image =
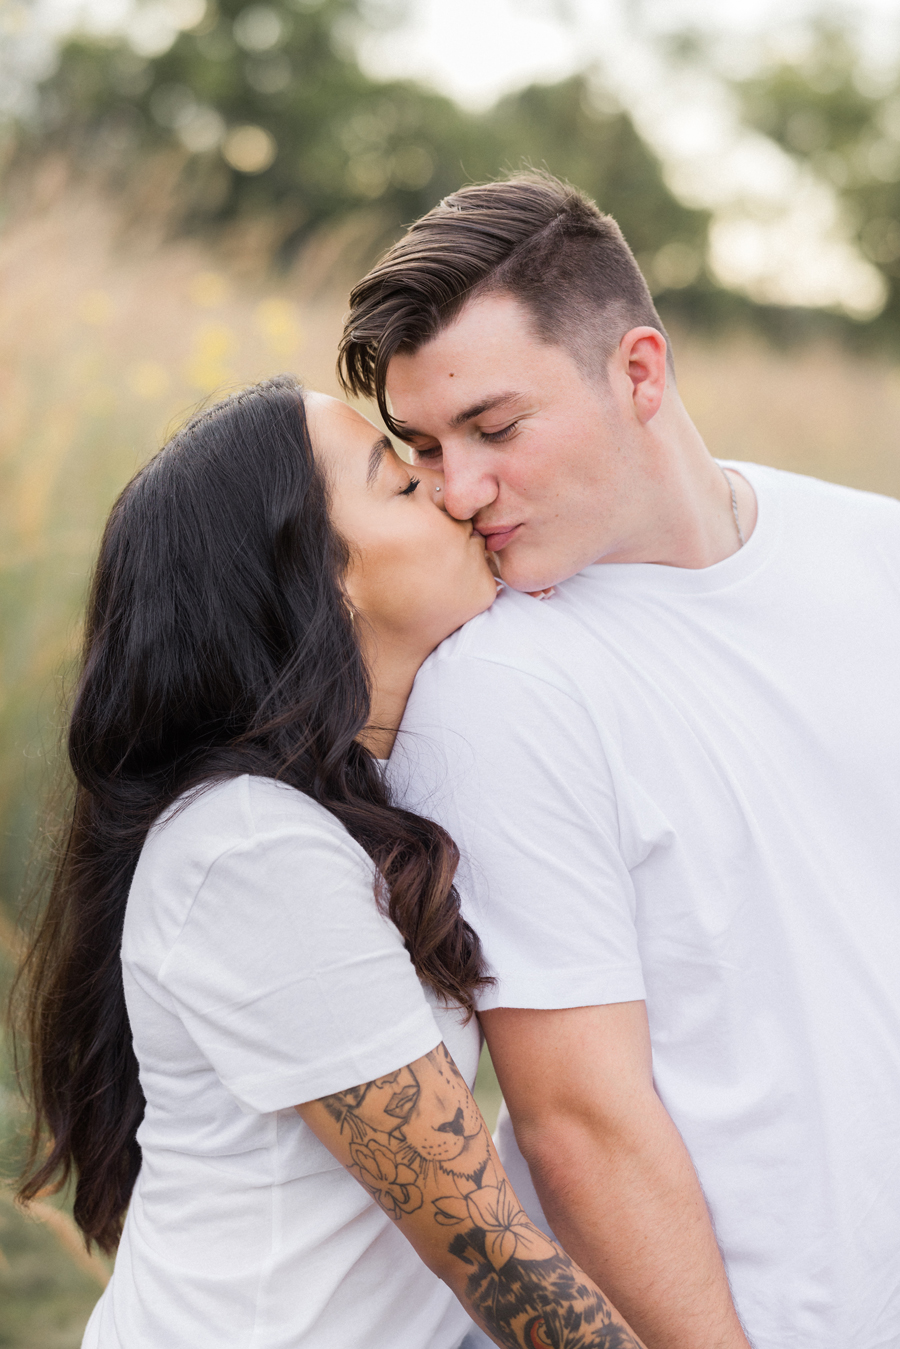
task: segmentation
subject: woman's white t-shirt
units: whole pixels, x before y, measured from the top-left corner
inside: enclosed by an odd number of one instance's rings
[[[271,780],[244,776],[206,789],[162,818],[147,838],[129,895],[122,952],[126,999],[147,1107],[138,1135],[143,1157],[112,1279],[88,1324],[83,1349],[454,1349],[471,1323],[451,1293],[428,1269],[389,1218],[311,1133],[293,1106],[372,1080],[429,1053],[443,1038],[469,1085],[474,1081],[480,1047],[480,1030],[426,996],[396,928],[375,905],[373,862],[332,815],[302,793]]]

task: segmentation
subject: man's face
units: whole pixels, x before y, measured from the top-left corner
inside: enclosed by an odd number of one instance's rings
[[[419,461],[443,472],[445,508],[458,519],[473,519],[488,548],[496,553],[502,578],[515,589],[529,591],[552,585],[598,560],[625,560],[636,522],[633,442],[639,426],[631,405],[632,381],[614,356],[607,379],[588,380],[566,348],[539,340],[527,310],[512,297],[498,293],[467,304],[456,321],[413,355],[397,354],[388,367],[387,390],[393,414]]]

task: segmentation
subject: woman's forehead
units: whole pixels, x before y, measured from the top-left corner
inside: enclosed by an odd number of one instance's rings
[[[330,471],[358,478],[365,482],[368,473],[370,456],[374,447],[383,440],[383,434],[366,418],[356,410],[340,400],[324,394],[315,393],[307,395],[307,415],[315,454]]]

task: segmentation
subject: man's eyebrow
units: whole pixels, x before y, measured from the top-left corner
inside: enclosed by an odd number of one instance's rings
[[[384,455],[392,450],[393,446],[387,436],[382,436],[373,446],[369,455],[366,482],[366,487],[371,487],[375,481]]]
[[[451,420],[451,426],[457,427],[487,412],[507,406],[522,399],[524,395],[515,391],[507,391],[490,397],[485,398],[456,414]]]
[[[510,405],[523,399],[525,395],[516,391],[508,391],[483,399],[458,413],[452,417],[450,425],[455,428],[474,418],[492,410]],[[403,422],[398,422],[400,438],[407,442],[419,439],[431,439],[430,434],[407,426]]]

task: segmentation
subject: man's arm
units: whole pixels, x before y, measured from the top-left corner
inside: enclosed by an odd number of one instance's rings
[[[477,1106],[446,1048],[441,1044],[428,1055],[380,1079],[295,1107],[307,1125],[394,1221],[424,1261],[451,1288],[470,1314],[502,1349],[645,1349],[613,1307],[558,1246],[532,1225],[520,1207],[506,1177]]]
[[[747,1349],[701,1188],[683,1141],[653,1088],[649,1030],[644,1002],[625,1002],[610,1005],[557,1010],[497,1009],[482,1013],[482,1022],[519,1145],[552,1228],[570,1255],[604,1290],[651,1349]]]

